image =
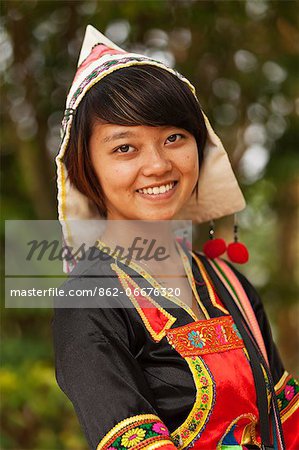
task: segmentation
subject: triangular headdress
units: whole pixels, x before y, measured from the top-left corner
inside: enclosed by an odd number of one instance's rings
[[[63,160],[64,155],[67,150],[74,113],[78,107],[83,97],[93,85],[109,74],[119,69],[134,65],[153,65],[161,68],[175,75],[188,85],[195,97],[195,89],[191,83],[175,70],[166,66],[162,63],[143,55],[125,52],[93,27],[88,24],[78,63],[78,68],[67,98],[66,108],[62,124],[62,140],[59,153],[56,159],[58,175],[58,203],[59,219],[62,223],[65,242],[70,246],[74,245],[74,237],[76,233],[74,220],[93,219],[102,219],[94,204],[71,184]],[[204,151],[204,158],[198,183],[198,201],[194,194],[178,218],[192,220],[199,223],[229,215],[241,210],[245,207],[245,202],[241,191],[231,167],[230,162],[221,142],[213,130],[206,116],[204,116],[207,129],[207,139]]]

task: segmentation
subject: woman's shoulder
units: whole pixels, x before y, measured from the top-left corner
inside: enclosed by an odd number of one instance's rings
[[[133,332],[130,316],[130,311],[133,309],[128,309],[128,303],[126,299],[119,288],[115,273],[111,268],[113,261],[111,257],[107,258],[103,258],[99,257],[99,251],[95,251],[92,258],[87,257],[77,263],[75,267],[63,284],[59,288],[61,295],[55,297],[54,304],[54,312],[52,318],[52,326],[54,337],[58,340],[76,341],[88,336],[105,336],[106,340],[113,341],[120,339],[129,345],[132,340]]]
[[[66,307],[70,307],[73,301],[74,306],[81,304],[87,308],[96,306],[100,308],[100,304],[95,304],[93,299],[97,299],[97,303],[100,297],[102,297],[104,307],[106,306],[104,301],[107,297],[104,295],[100,295],[103,289],[105,293],[108,287],[112,287],[115,276],[115,272],[112,270],[111,265],[114,261],[112,257],[105,254],[95,247],[91,247],[85,255],[72,264],[72,270],[67,274],[67,278],[60,287],[62,293],[64,293],[63,298],[56,298],[56,302],[55,306],[63,307],[63,303]],[[111,298],[108,304],[112,307],[111,302]],[[80,303],[80,296],[82,300]]]
[[[213,260],[209,258],[203,253],[199,251],[194,251],[195,254],[199,259],[205,267],[209,267],[209,270],[213,272],[216,276],[228,281],[234,288],[236,284],[242,285],[241,286],[249,300],[254,310],[262,305],[261,299],[258,292],[252,283],[247,277],[247,276],[238,269],[230,262],[224,258],[217,258]]]
[[[215,261],[208,258],[203,254],[199,252],[195,252],[196,255],[205,267],[209,269],[209,273],[214,277],[222,277],[222,282],[229,282],[235,291],[237,291],[242,302],[242,295],[240,295],[240,286],[244,291],[253,311],[263,338],[267,353],[272,375],[275,383],[278,381],[284,372],[284,368],[277,350],[276,346],[273,341],[271,330],[266,312],[259,294],[256,289],[246,276],[231,263],[223,258],[217,258]]]

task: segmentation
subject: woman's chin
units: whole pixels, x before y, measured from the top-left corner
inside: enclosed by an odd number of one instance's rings
[[[171,220],[175,217],[175,213],[171,211],[164,211],[166,212],[159,210],[161,211],[157,211],[150,213],[148,212],[145,214],[144,215],[140,214],[140,216],[139,220],[160,221],[164,221]]]

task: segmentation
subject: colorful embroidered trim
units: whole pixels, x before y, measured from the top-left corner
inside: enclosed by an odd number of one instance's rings
[[[167,338],[170,344],[179,352],[182,357],[203,355],[218,352],[222,352],[233,349],[243,348],[244,344],[239,332],[231,316],[225,316],[212,319],[199,321],[176,328],[167,331]]]
[[[220,310],[226,314],[229,314],[229,312],[223,305],[217,295],[208,275],[203,264],[202,263],[195,253],[192,252],[192,255],[195,260],[199,270],[200,271],[204,281],[205,281],[211,302],[212,302],[213,306]]]
[[[197,356],[193,356],[185,358],[192,373],[196,388],[196,399],[192,409],[184,423],[171,434],[171,437],[176,447],[180,449],[185,448],[191,443],[191,447],[194,440],[198,440],[205,428],[212,413],[215,401],[216,391],[215,386],[215,382],[209,369],[203,360],[203,359]]]
[[[152,65],[163,68],[163,69],[168,71],[184,81],[189,87],[195,96],[195,89],[191,83],[182,75],[174,69],[166,67],[161,62],[141,55],[126,53],[124,57],[123,54],[114,54],[111,52],[106,55],[108,59],[97,66],[78,84],[76,89],[73,93],[68,104],[68,108],[76,109],[77,100],[85,90],[87,86],[89,88],[103,78],[101,75],[105,76],[116,70],[133,65]],[[77,73],[75,77],[75,83],[85,71],[79,68],[79,72],[83,72],[81,73]],[[63,128],[67,127],[65,119],[62,124]]]
[[[141,287],[125,272],[117,266],[117,264],[112,263],[111,267],[116,273],[120,282],[128,297],[132,302],[140,316],[146,328],[154,340],[158,342],[165,336],[167,331],[177,319],[170,314],[159,305],[158,303],[145,293],[142,293]]]
[[[114,428],[110,430],[97,446],[97,450],[123,450],[132,449],[137,450],[147,448],[157,448],[166,445],[173,445],[167,428],[156,415],[148,414],[143,414],[141,415],[137,415],[119,422]]]
[[[283,422],[292,415],[299,405],[299,385],[297,380],[296,380],[290,375],[285,371],[282,377],[275,387],[276,394],[277,398],[278,406],[281,416],[281,421]]]

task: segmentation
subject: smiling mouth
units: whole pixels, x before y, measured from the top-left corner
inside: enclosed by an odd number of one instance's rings
[[[174,189],[178,182],[176,181],[172,181],[172,182],[158,186],[151,187],[147,188],[139,189],[137,191],[138,193],[143,194],[149,195],[154,197],[155,196],[159,195],[164,194]]]

